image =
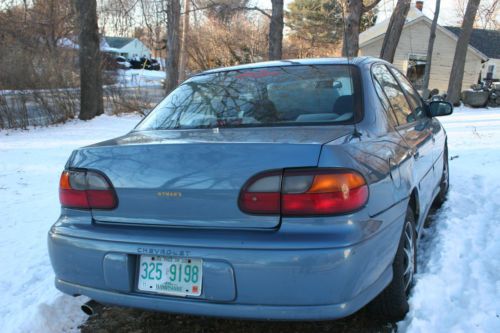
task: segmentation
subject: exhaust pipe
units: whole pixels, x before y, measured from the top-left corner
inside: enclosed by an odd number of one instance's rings
[[[89,316],[93,316],[101,312],[103,305],[99,303],[94,300],[90,300],[82,305],[81,308],[82,311]]]

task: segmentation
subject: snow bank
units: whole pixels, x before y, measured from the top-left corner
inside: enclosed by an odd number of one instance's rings
[[[141,69],[130,69],[126,70],[118,70],[118,84],[130,87],[141,86],[157,86],[162,84],[162,80],[166,78],[166,73],[163,71],[157,71]]]
[[[403,331],[414,332],[500,332],[500,141],[500,109],[479,109],[457,108],[453,116],[441,118],[447,131],[449,148],[451,185],[448,200],[434,218],[434,225],[425,231],[420,247],[418,268],[419,272],[416,276],[416,284],[410,300],[411,309],[405,321],[399,325]]]
[[[59,215],[58,186],[59,176],[72,150],[78,147],[125,134],[140,120],[139,116],[129,116],[119,117],[101,116],[89,122],[74,121],[61,126],[33,129],[29,131],[0,131],[0,264],[0,293],[2,301],[0,308],[0,331],[5,333],[14,332],[60,332],[77,331],[77,327],[87,317],[78,309],[84,299],[77,299],[64,295],[54,288],[54,276],[48,256],[46,242],[47,232]]]

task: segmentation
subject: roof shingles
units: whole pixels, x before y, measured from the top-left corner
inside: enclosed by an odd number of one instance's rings
[[[470,39],[469,44],[481,52],[489,58],[493,58],[500,59],[500,30],[473,29]],[[445,26],[445,28],[453,33],[458,37],[461,31],[461,27]]]
[[[122,37],[112,37],[106,36],[104,38],[109,47],[113,48],[120,49],[128,44],[134,40],[136,38]]]

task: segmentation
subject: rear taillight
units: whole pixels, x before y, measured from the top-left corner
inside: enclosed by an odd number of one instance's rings
[[[94,171],[82,170],[71,170],[62,172],[60,180],[59,196],[62,207],[84,209],[114,209],[117,205],[116,195],[113,188],[108,180],[102,175]]]
[[[356,171],[345,169],[320,169],[286,170],[282,172],[273,172],[260,174],[250,179],[240,192],[239,203],[240,208],[244,213],[257,214],[293,216],[329,215],[347,213],[357,210],[366,204],[368,197],[368,187],[364,178]]]

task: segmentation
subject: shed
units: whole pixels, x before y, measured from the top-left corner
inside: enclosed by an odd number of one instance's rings
[[[416,8],[410,8],[396,51],[393,64],[405,74],[418,89],[422,89],[424,71],[427,61],[426,56],[432,21]],[[447,91],[456,46],[458,39],[457,35],[439,24],[436,30],[436,37],[434,45],[429,88],[432,89],[437,88],[441,93]],[[379,57],[386,31],[389,23],[389,18],[360,34],[360,55]],[[471,84],[477,83],[480,77],[483,65],[488,59],[486,55],[470,44],[467,52],[462,89],[468,89]]]

